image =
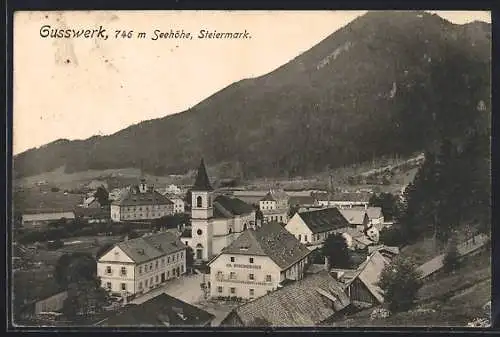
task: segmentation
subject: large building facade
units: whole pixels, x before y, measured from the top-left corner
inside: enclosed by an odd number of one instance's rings
[[[112,247],[111,249],[99,258],[97,262],[97,274],[101,281],[101,286],[112,293],[122,295],[129,295],[145,293],[159,286],[170,279],[178,277],[186,272],[186,247],[174,234],[167,232],[161,232],[159,233],[121,242]]]
[[[200,261],[207,261],[219,253],[222,249],[230,244],[247,228],[255,225],[255,211],[253,207],[236,198],[220,195],[216,197],[213,189],[210,183],[203,160],[202,159],[197,175],[196,179],[191,191],[191,230],[186,231],[180,236],[183,243],[192,247],[195,254],[195,260]]]
[[[174,203],[170,200],[151,188],[148,188],[144,180],[142,180],[140,185],[131,187],[119,200],[113,201],[110,208],[111,214],[111,218],[114,222],[133,221],[140,221],[156,219],[165,216],[174,214]]]
[[[302,279],[309,262],[309,256],[311,252],[292,235],[285,230],[280,224],[274,222],[248,229],[209,263],[210,269],[210,297],[238,297],[250,299],[263,296],[281,287],[286,281]]]

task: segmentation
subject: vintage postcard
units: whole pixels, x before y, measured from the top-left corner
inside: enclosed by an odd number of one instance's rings
[[[491,327],[491,16],[483,11],[22,11],[13,13],[13,140],[12,295],[11,320],[14,327],[266,327]]]

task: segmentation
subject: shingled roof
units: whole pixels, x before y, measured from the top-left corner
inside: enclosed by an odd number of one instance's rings
[[[148,261],[186,249],[186,246],[173,234],[169,232],[163,232],[146,236],[121,242],[116,245],[118,247],[136,263],[142,263]]]
[[[161,194],[156,191],[149,191],[142,193],[133,193],[132,191],[128,191],[123,197],[118,200],[112,202],[113,205],[128,206],[154,205],[169,205],[173,204],[173,202]]]
[[[357,278],[365,285],[368,290],[380,304],[384,302],[384,293],[378,284],[380,279],[381,274],[385,266],[389,264],[389,261],[382,256],[378,251],[373,252],[365,262],[358,267],[358,274],[349,282],[351,283]]]
[[[99,326],[120,326],[124,327],[139,326],[156,326],[160,327],[171,326],[207,326],[215,317],[215,316],[201,309],[164,293],[163,293],[139,305],[129,304],[119,313],[97,324]]]
[[[280,289],[269,294],[258,298],[233,310],[230,314],[222,323],[222,325],[230,325],[233,317],[244,326],[255,326],[262,322],[266,325],[275,326],[316,326],[329,319],[336,313],[347,307],[350,303],[349,298],[343,290],[343,286],[325,271],[321,271]]]
[[[351,209],[341,209],[340,212],[351,225],[360,225],[364,224],[365,217],[367,216],[367,213],[365,209],[357,209],[353,208]]]
[[[197,191],[212,191],[213,189],[210,183],[207,173],[203,158],[202,157],[198,170],[194,185],[193,184],[192,190]]]
[[[311,251],[278,223],[274,222],[270,222],[254,230],[250,228],[245,231],[234,241],[228,246],[222,250],[220,254],[237,254],[248,255],[267,256],[277,264],[281,269],[285,269],[309,255]]]
[[[310,230],[315,234],[337,229],[344,228],[349,226],[349,224],[343,215],[339,211],[337,208],[327,208],[323,209],[308,211],[297,213]]]

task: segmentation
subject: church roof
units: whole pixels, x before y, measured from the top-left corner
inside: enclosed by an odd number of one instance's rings
[[[213,189],[210,183],[207,173],[203,158],[201,160],[200,165],[198,169],[197,175],[192,190],[197,191],[212,191]]]
[[[237,215],[241,215],[248,214],[254,211],[254,207],[250,205],[237,198],[233,198],[221,195],[216,197],[213,203],[214,205],[214,214],[218,217],[225,217],[229,218],[233,217]]]
[[[270,222],[256,229],[248,229],[241,234],[235,241],[222,250],[221,254],[231,254],[254,255],[267,256],[277,264],[280,268],[285,269],[304,258],[312,252],[309,249],[279,224],[275,222]]]
[[[113,205],[128,206],[159,205],[157,204],[164,205],[170,205],[174,203],[167,198],[156,191],[149,191],[142,193],[136,193],[129,191],[123,195],[121,199],[112,202]]]

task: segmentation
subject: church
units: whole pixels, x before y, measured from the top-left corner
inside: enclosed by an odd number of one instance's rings
[[[242,232],[251,226],[255,226],[255,209],[241,200],[224,195],[216,195],[216,194],[209,180],[203,159],[202,158],[194,184],[191,190],[191,230],[184,231],[181,236],[181,241],[192,248],[195,254],[194,258],[196,262],[207,261],[221,252],[221,250],[229,245],[240,236]]]

